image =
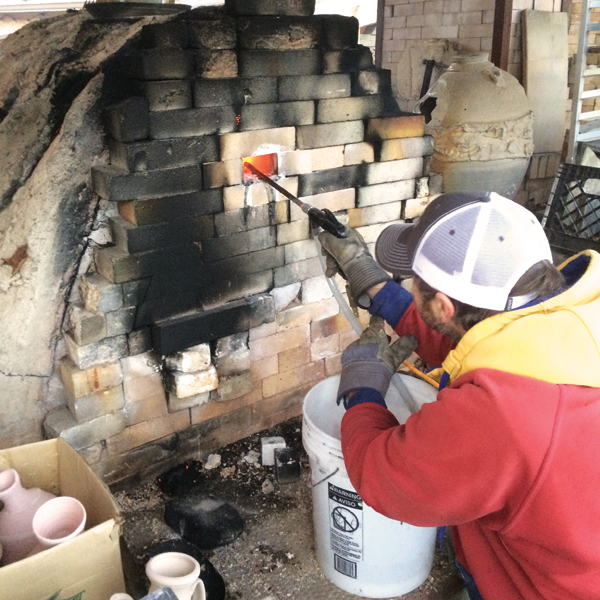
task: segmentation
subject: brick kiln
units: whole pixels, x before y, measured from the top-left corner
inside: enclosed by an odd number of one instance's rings
[[[370,50],[358,44],[358,20],[335,15],[313,16],[314,0],[234,0],[223,7],[184,12],[173,19],[143,28],[140,45],[123,59],[121,69],[128,74],[126,98],[105,111],[110,164],[92,167],[94,190],[108,202],[113,244],[95,249],[95,267],[80,277],[79,296],[71,302],[69,329],[63,334],[68,354],[59,365],[69,406],[50,413],[44,425],[47,435],[66,437],[108,481],[149,473],[194,452],[206,452],[299,414],[304,394],[316,382],[339,371],[339,354],[354,336],[326,285],[306,216],[279,193],[244,174],[243,160],[262,155],[261,165],[283,187],[315,207],[330,209],[372,243],[387,224],[416,216],[429,199],[423,159],[433,151],[431,138],[423,136],[423,117],[400,112],[391,94],[390,71],[374,68]]]

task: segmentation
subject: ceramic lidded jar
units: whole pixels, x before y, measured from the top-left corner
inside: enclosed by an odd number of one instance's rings
[[[2,546],[2,566],[26,558],[38,543],[33,531],[32,523],[35,512],[43,504],[56,496],[39,488],[22,488],[18,472],[14,469],[8,469],[0,472],[0,501],[4,504],[0,514],[0,542]]]
[[[533,150],[533,116],[524,89],[515,77],[493,65],[487,58],[487,53],[457,55],[452,63],[431,88],[423,100],[429,96],[437,99],[425,132],[434,137],[434,150],[430,170],[442,175],[442,188],[444,192],[459,191],[493,191],[513,199],[526,173]]]

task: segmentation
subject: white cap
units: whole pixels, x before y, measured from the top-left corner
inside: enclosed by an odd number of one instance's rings
[[[383,231],[376,244],[376,259],[386,269],[401,276],[415,274],[430,286],[457,300],[473,306],[497,310],[515,308],[529,301],[530,297],[509,298],[510,291],[525,272],[538,262],[552,259],[550,247],[542,226],[531,212],[518,204],[493,192],[457,192],[444,194],[432,201],[416,224],[392,225]]]

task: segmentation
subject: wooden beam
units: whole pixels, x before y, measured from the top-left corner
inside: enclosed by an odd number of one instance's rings
[[[375,30],[376,37],[375,40],[375,65],[378,69],[382,67],[383,40],[384,24],[385,0],[377,0],[376,32]]]
[[[491,62],[501,69],[508,70],[510,43],[510,34],[513,0],[496,0],[493,28],[493,34],[491,56]]]

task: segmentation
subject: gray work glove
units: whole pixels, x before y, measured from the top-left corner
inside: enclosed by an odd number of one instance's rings
[[[326,277],[332,277],[339,272],[348,282],[356,303],[362,308],[368,308],[371,302],[369,296],[365,293],[368,289],[380,283],[388,281],[392,278],[377,264],[368,250],[367,246],[362,237],[355,229],[345,227],[348,233],[347,238],[338,238],[327,232],[320,233],[319,238],[322,248],[322,252],[326,259]]]
[[[401,337],[391,345],[384,329],[384,319],[377,315],[373,315],[370,320],[369,326],[363,331],[359,339],[349,345],[341,355],[342,370],[337,398],[338,402],[351,391],[367,387],[377,390],[384,399],[392,377],[404,360],[406,360],[418,345],[416,338],[408,335]]]

